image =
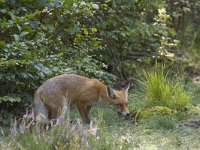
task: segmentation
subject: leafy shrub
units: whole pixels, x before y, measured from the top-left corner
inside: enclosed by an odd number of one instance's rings
[[[2,118],[6,118],[6,112],[18,111],[13,114],[18,115],[25,110],[24,108],[31,104],[33,95],[36,89],[47,79],[56,75],[67,73],[75,73],[98,78],[108,83],[116,79],[116,77],[104,71],[107,65],[95,59],[96,54],[92,54],[93,50],[100,46],[100,40],[95,36],[98,30],[92,22],[94,16],[99,10],[98,5],[92,2],[74,1],[60,1],[60,3],[46,0],[36,1],[32,0],[26,1],[4,1],[0,1],[0,70],[0,81],[1,87],[0,100],[1,114],[0,123]],[[15,106],[16,110],[12,108]]]
[[[180,110],[184,108],[190,103],[191,99],[191,98],[190,94],[186,91],[185,92],[184,88],[179,82],[170,80],[164,72],[164,66],[160,67],[159,68],[157,64],[154,69],[153,71],[144,71],[144,80],[141,82],[143,87],[144,93],[146,97],[145,98],[147,107],[148,106],[165,106],[174,109]]]
[[[158,0],[146,1],[148,0],[140,1],[122,1],[116,0],[114,1],[106,1],[105,3],[107,11],[103,10],[101,12],[102,17],[101,24],[97,24],[97,28],[100,28],[98,36],[101,37],[103,45],[95,50],[95,54],[98,54],[103,57],[98,57],[97,59],[109,64],[113,67],[112,71],[116,74],[123,79],[135,74],[132,70],[136,70],[136,64],[149,64],[152,59],[156,58],[164,60],[176,61],[174,59],[175,57],[173,52],[176,51],[179,41],[175,39],[175,30],[170,25],[172,21],[171,17],[168,13],[165,8],[165,1]],[[173,51],[172,53],[168,51]]]

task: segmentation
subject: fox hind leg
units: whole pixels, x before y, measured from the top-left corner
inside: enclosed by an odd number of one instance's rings
[[[35,119],[36,121],[41,123],[45,123],[49,121],[48,115],[48,111],[46,107],[42,101],[41,100],[38,100],[34,101],[34,103],[33,108],[34,106]]]

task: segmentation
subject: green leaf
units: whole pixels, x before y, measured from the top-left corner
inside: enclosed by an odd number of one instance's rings
[[[0,48],[2,48],[6,46],[6,42],[4,41],[0,41]]]
[[[29,30],[29,33],[32,29],[28,26],[26,25],[22,27],[22,30],[28,32]]]
[[[8,11],[5,9],[1,9],[0,12],[2,13],[6,13]]]
[[[97,31],[97,30],[94,26],[92,29],[93,34],[94,33],[98,32]]]
[[[68,6],[68,9],[70,9],[72,5],[72,1],[70,0],[64,0],[64,5]]]
[[[3,102],[12,102],[10,103],[17,102],[21,102],[21,98],[19,97],[18,97],[4,96],[2,97],[0,97],[0,104]]]
[[[87,28],[82,28],[83,31],[85,35],[88,35],[88,31]]]
[[[22,37],[30,33],[25,31],[21,33],[20,36]]]
[[[47,75],[50,75],[52,72],[49,68],[45,66],[41,63],[38,62],[35,66],[37,69]]]
[[[66,22],[65,21],[65,20],[64,16],[60,15],[62,16],[58,16],[58,20],[62,23]]]
[[[15,41],[19,41],[20,40],[20,36],[16,34],[13,35],[15,39]]]

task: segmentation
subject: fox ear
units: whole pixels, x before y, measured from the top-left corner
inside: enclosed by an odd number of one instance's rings
[[[113,89],[109,86],[107,86],[107,96],[113,99],[115,99],[116,98],[116,94],[115,94]]]
[[[127,83],[126,87],[123,89],[124,94],[125,93],[127,99],[128,95],[128,91],[130,86],[130,83]]]

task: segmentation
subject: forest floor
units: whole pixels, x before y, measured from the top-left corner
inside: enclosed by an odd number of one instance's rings
[[[137,150],[153,150],[157,149],[168,150],[181,150],[185,149],[194,150],[200,149],[200,111],[193,115],[188,117],[180,116],[184,119],[176,119],[172,117],[161,116],[159,117],[153,116],[148,119],[143,120],[138,122],[133,122],[133,120],[118,117],[117,113],[112,110],[107,109],[103,108],[92,108],[91,113],[91,117],[93,122],[92,127],[86,126],[84,127],[89,130],[92,128],[96,130],[95,136],[89,141],[92,150],[130,150],[136,149]],[[26,146],[23,145],[23,142],[27,144],[29,141],[32,146],[34,141],[29,137],[33,136],[31,132],[30,135],[23,135],[18,142],[18,148],[12,145],[13,140],[11,135],[2,136],[0,133],[0,149],[25,149],[29,150],[36,149],[41,149],[42,146],[39,146],[39,148]],[[200,102],[200,86],[191,84],[189,87],[190,89],[192,86],[192,90],[194,94],[192,102],[195,106],[199,106]],[[129,103],[131,108],[138,103],[139,99],[135,99],[133,95],[134,91],[131,91]],[[73,112],[73,118],[80,118],[76,110]],[[24,138],[26,136],[29,138]]]

